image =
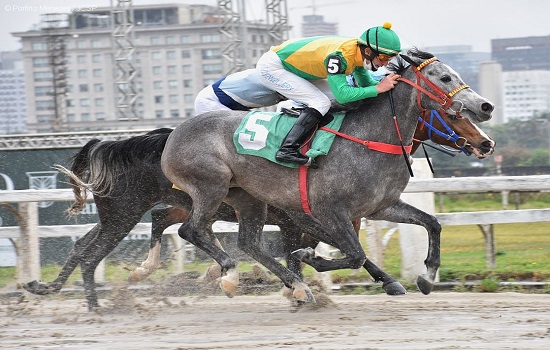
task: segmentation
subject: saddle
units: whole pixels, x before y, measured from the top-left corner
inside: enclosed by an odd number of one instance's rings
[[[241,123],[234,133],[233,138],[237,153],[258,156],[287,167],[298,168],[298,164],[276,161],[275,154],[279,148],[284,138],[296,121],[295,118],[300,114],[299,110],[285,109],[280,112],[271,112],[253,111],[245,115]],[[313,159],[318,156],[328,154],[335,137],[333,133],[321,130],[317,130],[306,155]],[[345,113],[336,113],[335,116],[331,115],[326,126],[331,129],[338,131],[340,129]]]

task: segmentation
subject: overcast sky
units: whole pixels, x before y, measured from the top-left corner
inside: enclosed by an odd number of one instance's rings
[[[358,36],[369,27],[381,24],[386,21],[393,22],[393,28],[401,38],[403,47],[417,46],[421,48],[429,46],[450,45],[471,45],[475,51],[491,52],[491,39],[530,36],[543,36],[550,35],[550,0],[458,0],[454,1],[428,0],[389,0],[383,1],[361,0],[339,0],[337,5],[335,0],[314,0],[317,14],[324,16],[326,21],[339,23],[339,35]],[[111,0],[0,0],[0,51],[17,50],[20,46],[19,42],[9,33],[29,30],[33,24],[39,23],[41,14],[51,12],[65,12],[69,9],[98,6],[103,7],[110,5]],[[287,0],[289,15],[289,24],[294,27],[290,37],[301,36],[301,16],[313,13],[312,4],[313,0]],[[265,0],[246,0],[248,19],[263,19],[265,15]],[[217,0],[133,0],[134,5],[175,3],[215,5]]]

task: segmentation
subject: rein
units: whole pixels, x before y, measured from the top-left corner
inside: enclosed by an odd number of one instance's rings
[[[389,154],[401,154],[402,150],[401,145],[397,145],[380,142],[360,139],[340,132],[326,127],[320,127],[319,130],[330,132],[338,136],[357,143],[361,144],[367,148],[376,151]],[[412,149],[412,145],[404,146],[407,152],[410,153]]]

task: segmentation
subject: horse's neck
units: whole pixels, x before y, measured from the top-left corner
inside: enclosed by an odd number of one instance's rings
[[[375,101],[371,104],[354,112],[350,116],[348,125],[342,125],[346,132],[354,133],[356,137],[363,139],[394,144],[399,144],[399,138],[393,116],[389,96],[389,91],[378,96]],[[404,143],[409,144],[411,143],[417,124],[417,118],[420,112],[416,105],[416,95],[412,96],[410,87],[402,86],[406,84],[398,84],[398,86],[392,91],[396,114],[397,126]]]

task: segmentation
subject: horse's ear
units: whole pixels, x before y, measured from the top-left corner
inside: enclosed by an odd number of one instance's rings
[[[417,64],[408,56],[403,54],[399,54],[401,58],[407,62],[411,65],[415,67],[417,67]]]

